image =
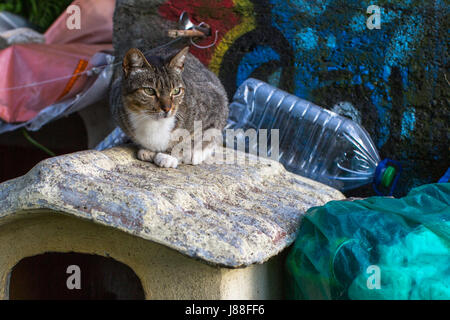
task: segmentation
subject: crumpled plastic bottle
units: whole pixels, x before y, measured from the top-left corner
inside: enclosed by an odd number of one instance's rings
[[[331,186],[342,191],[353,189],[373,182],[377,194],[391,195],[398,180],[401,169],[399,162],[387,159],[382,161],[369,135],[362,126],[351,120],[274,87],[262,81],[250,78],[239,87],[230,106],[230,113],[226,129],[253,129],[257,130],[264,129],[278,129],[278,146],[279,154],[278,159],[285,167],[289,171]],[[258,146],[247,146],[251,149]]]

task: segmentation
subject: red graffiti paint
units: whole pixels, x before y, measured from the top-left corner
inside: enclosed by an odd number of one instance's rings
[[[200,45],[207,45],[213,42],[216,30],[218,30],[218,39],[216,45],[220,42],[225,34],[235,26],[239,24],[241,20],[240,15],[235,11],[233,0],[170,0],[159,7],[159,12],[162,17],[172,21],[178,21],[179,17],[183,11],[186,11],[189,15],[192,21],[196,24],[204,22],[211,26],[213,35],[197,43]],[[201,49],[192,46],[190,52],[196,56],[203,64],[208,65],[215,48]]]

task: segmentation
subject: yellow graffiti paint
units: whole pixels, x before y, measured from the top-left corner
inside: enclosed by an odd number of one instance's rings
[[[213,54],[209,64],[209,69],[218,75],[220,68],[221,64],[224,56],[227,51],[234,42],[237,39],[246,33],[254,29],[256,25],[256,20],[255,20],[253,4],[248,0],[233,0],[234,5],[236,11],[240,14],[242,18],[242,22],[238,25],[233,28],[228,32],[224,36],[221,41],[216,48]]]

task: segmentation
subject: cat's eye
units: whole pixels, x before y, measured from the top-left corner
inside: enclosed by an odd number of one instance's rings
[[[143,89],[145,93],[151,96],[157,95],[156,94],[156,93],[154,89],[150,88],[145,88]]]
[[[176,96],[180,94],[181,93],[181,89],[180,87],[178,88],[173,89],[171,94],[174,96]]]

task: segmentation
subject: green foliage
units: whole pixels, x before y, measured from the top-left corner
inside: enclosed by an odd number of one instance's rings
[[[8,11],[13,13],[20,14],[22,10],[23,6],[23,1],[9,0],[4,0],[3,3],[0,3],[0,11]]]
[[[0,4],[0,11],[8,11],[23,16],[38,27],[41,31],[45,31],[74,0],[3,0]]]

